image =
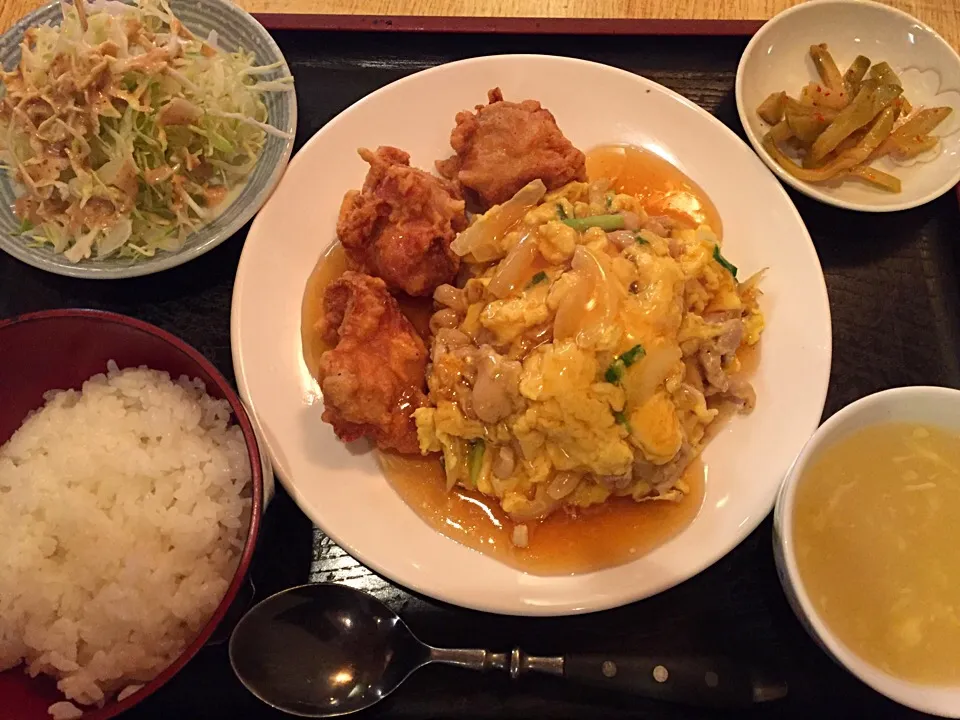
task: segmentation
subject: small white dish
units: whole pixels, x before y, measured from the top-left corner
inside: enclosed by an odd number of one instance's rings
[[[532,55],[505,55],[464,60],[417,73],[372,93],[327,123],[297,154],[276,191],[252,225],[243,250],[234,287],[231,326],[233,360],[241,395],[259,423],[278,477],[304,512],[338,544],[368,567],[398,583],[443,601],[490,612],[523,615],[560,615],[597,611],[642,599],[688,579],[720,558],[748,535],[771,510],[776,492],[792,461],[819,423],[831,365],[831,327],[828,300],[818,257],[800,217],[784,191],[745,144],[706,111],[664,87],[629,72],[582,60]],[[699,184],[713,200],[724,222],[724,250],[745,276],[766,267],[762,304],[767,320],[759,366],[753,378],[759,401],[752,415],[734,418],[708,446],[703,457],[709,469],[704,502],[694,522],[670,542],[633,562],[592,573],[558,576],[529,575],[438,534],[407,505],[382,476],[374,455],[362,443],[343,444],[321,419],[324,399],[304,363],[300,333],[303,292],[314,265],[336,239],[335,224],[344,192],[362,185],[367,168],[355,148],[394,145],[410,152],[413,164],[425,169],[451,154],[449,140],[456,113],[483,101],[489,88],[499,85],[508,100],[536,99],[553,112],[567,137],[584,151],[610,142],[642,146],[668,159]]]
[[[916,386],[891,389],[865,397],[842,409],[823,424],[812,437],[793,465],[778,495],[774,519],[774,551],[780,580],[793,610],[812,637],[840,664],[869,686],[897,702],[920,711],[950,718],[960,718],[960,687],[923,685],[895,677],[864,661],[839,640],[819,616],[806,591],[797,565],[793,535],[793,515],[796,492],[806,469],[828,448],[844,438],[870,425],[892,422],[922,423],[960,431],[960,391],[948,388]]]
[[[766,23],[750,41],[738,65],[735,93],[739,116],[750,142],[767,166],[784,182],[808,196],[836,207],[869,212],[886,212],[908,209],[932,201],[960,182],[960,56],[936,31],[901,10],[866,0],[811,0],[782,12]],[[902,179],[902,192],[894,194],[852,179],[832,184],[812,184],[798,180],[780,167],[762,147],[762,138],[770,128],[757,116],[756,109],[769,94],[783,90],[795,96],[805,84],[819,77],[809,56],[809,46],[826,42],[842,73],[860,53],[875,62],[887,61],[900,76],[906,96],[915,107],[950,106],[955,111],[934,132],[941,140],[939,150],[906,164],[884,157],[873,165]]]

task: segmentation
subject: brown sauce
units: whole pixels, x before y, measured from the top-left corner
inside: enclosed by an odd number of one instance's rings
[[[414,457],[378,452],[379,462],[390,484],[411,508],[434,529],[464,545],[494,557],[509,565],[534,574],[551,575],[589,572],[629,562],[649,552],[675,536],[691,523],[700,508],[705,490],[706,467],[697,460],[683,476],[691,491],[679,502],[639,502],[619,497],[597,506],[572,513],[558,511],[539,523],[529,523],[529,547],[520,549],[512,544],[513,523],[500,508],[496,500],[459,487],[447,493],[439,457]],[[719,234],[722,226],[716,209],[702,189],[670,163],[647,150],[622,146],[598,147],[586,156],[589,177],[611,177],[617,191],[641,196],[650,215],[669,215],[688,228],[707,223]],[[337,243],[320,259],[307,282],[302,306],[301,334],[305,363],[315,377],[321,354],[329,348],[320,337],[316,326],[321,316],[324,289],[348,268],[343,248]],[[426,339],[432,300],[397,297],[402,310]],[[741,351],[745,371],[756,364],[755,350]]]
[[[722,238],[722,222],[716,207],[703,190],[698,185],[675,166],[655,153],[639,147],[618,145],[598,147],[587,154],[587,173],[590,178],[610,178],[615,191],[642,197],[645,208],[650,215],[668,215],[687,228],[695,228],[703,223],[709,225],[718,236]]]
[[[443,471],[437,457],[416,458],[381,452],[378,459],[388,481],[406,503],[435,530],[468,547],[492,556],[506,564],[533,574],[548,575],[584,573],[622,564],[640,557],[666,542],[688,526],[698,512],[704,494],[706,470],[700,461],[695,461],[683,476],[691,490],[680,502],[663,501],[638,503],[629,498],[614,498],[601,505],[579,510],[575,515],[559,510],[538,523],[529,523],[529,546],[517,549],[512,542],[513,523],[500,508],[496,499],[459,487],[446,491]]]

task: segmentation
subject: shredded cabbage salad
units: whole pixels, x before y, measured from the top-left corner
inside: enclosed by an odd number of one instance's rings
[[[216,216],[243,185],[256,164],[268,134],[289,139],[290,135],[270,125],[263,94],[292,90],[292,76],[276,77],[282,64],[256,66],[252,52],[221,50],[215,30],[201,40],[181,24],[165,0],[136,0],[136,4],[102,0],[78,7],[62,2],[63,24],[32,27],[24,34],[20,64],[9,73],[0,72],[0,161],[22,190],[14,208],[22,223],[20,233],[34,244],[49,245],[73,262],[110,255],[131,258],[151,257],[159,251],[179,251],[189,234]]]

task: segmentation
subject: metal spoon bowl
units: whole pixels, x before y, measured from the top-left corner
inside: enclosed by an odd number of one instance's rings
[[[237,624],[229,644],[229,660],[239,680],[258,698],[283,712],[306,717],[334,717],[368,708],[393,692],[413,671],[434,661],[479,670],[497,669],[509,671],[513,678],[531,671],[559,675],[577,683],[653,698],[711,707],[742,708],[786,695],[785,683],[760,681],[758,674],[724,658],[677,658],[572,654],[554,657],[530,656],[517,649],[505,654],[479,649],[443,649],[430,647],[419,641],[398,615],[369,595],[340,584],[311,584],[285,590],[260,602]]]

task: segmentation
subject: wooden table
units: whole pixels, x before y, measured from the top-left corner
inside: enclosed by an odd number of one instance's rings
[[[239,0],[238,4],[261,18],[268,27],[419,29],[451,30],[455,28],[507,32],[529,31],[554,32],[574,31],[691,34],[715,33],[750,34],[764,20],[802,0],[617,0],[417,0]],[[934,27],[956,48],[960,48],[960,0],[882,0],[912,14]],[[4,31],[17,19],[48,0],[1,0],[0,5],[0,31]]]

